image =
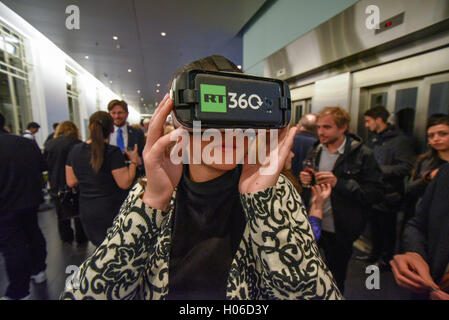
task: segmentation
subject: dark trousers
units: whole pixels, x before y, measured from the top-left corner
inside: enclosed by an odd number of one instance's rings
[[[77,243],[84,243],[88,241],[81,222],[80,218],[78,217],[71,219],[61,219],[62,215],[61,208],[56,198],[52,198],[56,211],[58,219],[58,229],[61,240],[65,242],[72,242],[75,238]],[[75,233],[72,228],[71,223],[72,219],[74,221]]]
[[[353,246],[353,240],[343,237],[339,234],[322,231],[321,237],[318,242],[319,247],[324,254],[325,261],[327,265],[332,273],[335,281],[342,294],[344,293],[345,286],[345,282],[348,264],[352,254]]]
[[[371,216],[371,227],[372,247],[371,256],[377,260],[379,259],[388,264],[393,257],[395,250],[396,238],[397,216],[397,212],[385,212],[373,209]]]
[[[29,288],[30,276],[38,273],[46,269],[46,243],[42,233],[38,225],[37,215],[38,211],[38,206],[26,209],[13,211],[0,212],[0,250],[3,254],[5,259],[6,269],[9,279],[9,285],[6,292],[6,296],[13,299],[19,299],[29,295]]]

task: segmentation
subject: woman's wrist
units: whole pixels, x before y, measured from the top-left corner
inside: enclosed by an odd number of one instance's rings
[[[170,199],[167,200],[161,199],[164,198],[159,195],[155,195],[150,193],[150,192],[147,187],[144,193],[142,199],[143,202],[150,207],[154,209],[165,211],[167,209],[168,205]]]
[[[321,219],[322,219],[323,214],[322,210],[318,209],[312,209],[314,210],[310,210],[309,215],[310,216],[315,217]]]

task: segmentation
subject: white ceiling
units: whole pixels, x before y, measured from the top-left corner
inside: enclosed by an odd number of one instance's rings
[[[171,75],[180,67],[193,60],[213,54],[221,54],[238,64],[242,65],[242,38],[239,32],[267,0],[38,0],[2,0],[3,3],[22,17],[97,78],[119,95],[125,95],[129,104],[141,107],[141,112],[148,112],[142,104],[151,105],[161,100],[167,89],[167,84]],[[80,30],[71,30],[65,29],[66,7],[73,4],[80,8]],[[156,94],[157,82],[161,85],[160,92]],[[161,32],[166,32],[166,37],[161,37]],[[118,41],[112,40],[114,35],[118,37]],[[115,48],[118,43],[121,49]],[[86,54],[90,59],[85,59]],[[129,67],[133,72],[128,72]]]

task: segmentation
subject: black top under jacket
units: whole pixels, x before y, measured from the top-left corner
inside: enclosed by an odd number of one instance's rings
[[[189,167],[185,164],[182,177],[177,189],[171,247],[169,263],[169,290],[167,299],[226,299],[226,285],[232,261],[242,238],[245,225],[245,220],[238,187],[241,170],[240,166],[213,180],[201,183],[193,182],[189,177]]]

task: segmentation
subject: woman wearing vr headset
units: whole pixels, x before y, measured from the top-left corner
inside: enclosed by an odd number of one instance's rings
[[[320,255],[301,198],[292,183],[280,173],[290,153],[296,128],[280,130],[278,147],[271,150],[278,154],[275,174],[261,175],[261,164],[238,164],[236,155],[232,164],[203,163],[174,164],[167,150],[176,142],[171,141],[169,134],[163,135],[165,120],[174,108],[173,100],[167,94],[154,113],[148,131],[148,135],[143,155],[146,173],[146,183],[133,186],[105,240],[80,268],[80,279],[62,294],[61,299],[294,299],[343,299],[330,273]],[[212,56],[192,62],[178,71],[175,75],[191,70],[228,71],[241,72],[233,63],[221,56]],[[216,147],[224,152],[236,151],[239,147],[235,145],[230,148],[224,144]],[[212,142],[201,141],[201,151]],[[178,127],[171,134],[177,134],[186,128]]]

